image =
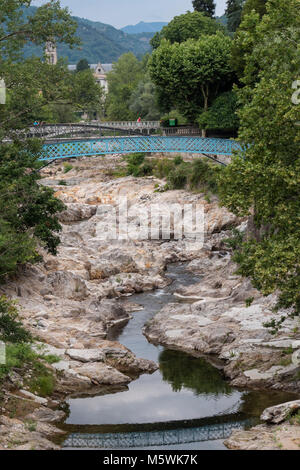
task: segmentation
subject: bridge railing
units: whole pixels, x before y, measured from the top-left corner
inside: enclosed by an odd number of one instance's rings
[[[110,138],[100,137],[96,139],[85,139],[69,140],[50,142],[44,145],[41,159],[46,160],[52,160],[60,158],[69,158],[87,156],[105,155],[114,154],[125,154],[138,152],[147,153],[160,153],[179,152],[216,155],[226,155],[231,156],[234,151],[240,151],[242,148],[239,142],[232,140],[209,138],[203,138],[195,136],[186,137],[182,136],[175,136],[171,137],[163,136],[147,136],[141,137],[134,136],[130,137],[120,137]]]
[[[135,121],[99,121],[98,124],[102,127],[107,127],[111,128],[115,127],[117,128],[136,129],[140,128],[143,129],[159,129],[160,127],[160,121],[139,121],[141,122]]]

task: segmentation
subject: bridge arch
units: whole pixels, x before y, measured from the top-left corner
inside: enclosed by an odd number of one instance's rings
[[[44,144],[41,159],[50,161],[62,158],[68,158],[117,154],[128,154],[137,152],[146,153],[188,153],[231,156],[234,151],[238,151],[242,149],[241,144],[234,140],[215,138],[204,138],[196,136],[177,136],[173,137],[156,135],[154,136],[137,136],[115,137],[102,137],[91,139],[78,139],[74,140],[68,139],[55,140]]]

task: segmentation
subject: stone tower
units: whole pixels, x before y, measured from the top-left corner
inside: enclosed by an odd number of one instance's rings
[[[47,60],[48,64],[52,65],[56,65],[57,63],[57,49],[55,43],[51,41],[47,41],[45,48],[45,53]]]

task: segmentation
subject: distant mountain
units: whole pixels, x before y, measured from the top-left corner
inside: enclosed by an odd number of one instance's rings
[[[132,52],[139,58],[151,49],[149,42],[153,34],[128,34],[109,25],[77,17],[73,17],[76,21],[78,25],[77,35],[81,38],[82,44],[79,49],[70,49],[68,46],[59,44],[57,46],[59,57],[66,57],[70,64],[76,64],[81,58],[86,58],[89,63],[97,63],[100,61],[106,63],[116,62],[122,54],[128,52]],[[42,48],[36,46],[32,44],[27,44],[24,49],[24,56],[38,55],[42,55]],[[32,13],[36,7],[30,7],[25,14]]]
[[[165,26],[169,23],[165,22],[151,22],[147,23],[142,21],[135,25],[129,25],[122,28],[120,29],[124,32],[128,34],[151,33],[155,33],[159,31]]]

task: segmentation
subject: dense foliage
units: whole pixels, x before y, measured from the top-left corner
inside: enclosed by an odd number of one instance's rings
[[[0,296],[0,340],[5,342],[16,343],[22,343],[30,341],[32,339],[30,334],[23,327],[21,323],[18,318],[19,317],[17,308],[16,308],[15,304],[8,300],[5,296]]]
[[[134,115],[146,120],[160,120],[160,113],[158,109],[156,96],[156,92],[155,85],[151,81],[150,77],[147,73],[144,78],[138,83],[137,88],[133,92],[130,99],[130,109],[134,114]]]
[[[214,1],[215,0],[193,0],[193,2],[192,3],[195,10],[196,11],[201,12],[208,16],[213,17],[215,13],[216,5]]]
[[[235,32],[238,28],[241,22],[243,6],[244,6],[244,1],[246,0],[227,0],[225,14],[227,18],[227,26],[229,31],[231,32]]]
[[[22,141],[8,144],[1,144],[0,149],[0,254],[1,258],[0,273],[0,280],[15,272],[18,266],[26,262],[34,262],[40,259],[37,250],[37,241],[42,242],[51,253],[55,254],[59,241],[57,233],[61,228],[55,214],[63,209],[63,203],[55,198],[52,189],[39,185],[38,181],[40,177],[37,171],[39,164],[37,160],[40,150],[40,143],[31,141],[26,142]]]
[[[211,106],[208,111],[204,111],[199,117],[197,121],[200,128],[215,130],[219,129],[222,130],[230,130],[237,131],[239,126],[239,119],[237,115],[237,97],[235,92],[231,91],[227,91],[218,96],[213,102]]]
[[[151,43],[153,49],[156,49],[161,43],[163,39],[170,41],[170,43],[181,43],[189,39],[198,39],[204,35],[210,35],[214,34],[218,31],[225,32],[224,26],[213,19],[200,12],[194,11],[196,12],[188,12],[179,16],[177,16],[166,26],[152,38]]]
[[[300,313],[300,267],[299,263],[300,243],[300,161],[299,152],[300,130],[299,126],[300,114],[299,100],[292,101],[293,83],[299,78],[300,62],[299,46],[300,40],[300,3],[296,0],[269,0],[266,6],[267,12],[262,18],[253,10],[243,18],[242,26],[243,44],[252,44],[249,49],[241,47],[246,62],[242,78],[244,87],[237,91],[242,107],[239,113],[241,124],[239,136],[246,146],[243,158],[237,157],[226,169],[221,180],[221,191],[223,203],[238,215],[253,215],[255,229],[251,238],[242,244],[236,254],[240,273],[251,277],[254,285],[266,295],[279,289],[280,293],[278,307],[291,307],[296,313]],[[242,35],[238,34],[236,41],[239,45]]]
[[[180,44],[163,41],[159,48],[154,51],[149,62],[150,74],[160,96],[160,103],[164,103],[170,108],[165,111],[176,108],[183,114],[193,121],[203,111],[207,111],[214,98],[227,86],[231,87],[232,79],[232,73],[229,63],[230,59],[231,39],[221,33],[209,36],[202,36],[197,40],[191,39]]]
[[[0,67],[0,76],[5,79],[7,90],[7,103],[0,106],[0,186],[0,281],[15,273],[21,264],[39,261],[38,245],[42,244],[48,251],[55,254],[59,242],[58,233],[60,229],[56,213],[63,209],[63,204],[55,198],[52,190],[39,184],[38,161],[41,149],[41,142],[28,140],[20,131],[37,119],[50,114],[59,105],[74,101],[81,107],[85,102],[85,98],[80,91],[77,75],[75,81],[62,62],[53,67],[38,58],[21,59],[22,49],[27,39],[39,45],[50,37],[54,40],[65,41],[72,45],[76,44],[74,37],[74,24],[66,9],[60,9],[59,2],[54,1],[36,10],[34,15],[24,16],[22,7],[30,6],[31,0],[3,1],[0,6],[1,25],[0,30],[0,46],[1,50]],[[4,144],[3,139],[9,137],[12,141]]]
[[[144,69],[144,65],[131,52],[123,55],[113,67],[113,70],[108,75],[109,91],[106,102],[106,109],[107,117],[112,120],[128,120],[137,119],[134,111],[130,109],[130,103],[132,94],[141,80],[143,79]]]

